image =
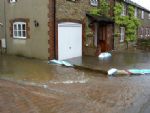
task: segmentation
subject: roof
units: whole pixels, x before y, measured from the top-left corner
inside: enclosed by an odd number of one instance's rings
[[[150,12],[150,10],[149,10],[138,4],[130,0],[123,0],[125,3],[135,6],[148,12]],[[142,1],[141,0],[141,2],[142,2]]]
[[[111,18],[103,16],[92,15],[92,14],[87,13],[86,16],[88,16],[88,17],[93,19],[93,21],[98,22],[110,23],[110,24],[115,22],[111,19]]]

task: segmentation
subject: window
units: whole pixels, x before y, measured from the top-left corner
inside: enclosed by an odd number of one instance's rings
[[[17,1],[15,0],[10,0],[10,3],[15,3]]]
[[[141,14],[141,19],[144,19],[144,11],[142,11]]]
[[[77,2],[79,0],[65,0],[68,1],[73,2]]]
[[[136,6],[135,9],[134,16],[137,17],[138,16],[138,12]]]
[[[148,28],[145,28],[145,35],[147,38],[148,34]]]
[[[142,27],[140,30],[140,37],[142,38],[144,33],[144,29]]]
[[[120,27],[120,42],[124,42],[125,36],[125,28],[124,27]]]
[[[148,15],[148,19],[150,19],[150,12]]]
[[[150,28],[148,28],[148,36],[150,36]]]
[[[126,14],[126,5],[123,5],[123,7],[122,11],[121,16],[125,16]]]
[[[23,39],[27,38],[26,29],[26,23],[24,22],[14,22],[13,25],[13,38],[19,38]]]
[[[98,0],[90,0],[90,4],[93,6],[98,6]]]

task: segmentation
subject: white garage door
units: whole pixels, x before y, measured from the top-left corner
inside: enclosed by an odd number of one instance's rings
[[[64,23],[59,24],[58,27],[58,59],[61,60],[75,57],[82,56],[82,25],[77,23],[64,22]]]

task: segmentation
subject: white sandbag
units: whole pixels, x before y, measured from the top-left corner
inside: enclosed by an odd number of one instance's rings
[[[56,60],[50,60],[50,64],[51,63],[62,65],[63,64],[62,61]]]
[[[115,68],[111,68],[113,69],[109,69],[107,73],[109,74],[107,75],[113,75],[117,73],[117,69]]]
[[[73,65],[66,61],[55,60],[51,60],[47,63],[52,63],[60,65],[63,65],[67,67],[73,67]]]
[[[98,57],[100,58],[104,58],[111,57],[111,54],[107,52],[103,52],[105,53],[101,53]]]
[[[64,61],[62,61],[62,64],[65,66],[69,67],[73,67],[73,65],[68,62]]]

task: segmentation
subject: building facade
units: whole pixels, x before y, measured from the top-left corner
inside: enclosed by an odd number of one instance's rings
[[[61,59],[59,60],[86,55],[97,55],[102,52],[109,51],[116,49],[116,50],[125,48],[124,39],[125,41],[125,34],[124,36],[125,29],[122,27],[117,28],[113,20],[113,19],[102,16],[94,16],[89,13],[90,9],[98,6],[100,1],[96,0],[10,0],[4,1],[6,0],[0,0],[0,11],[1,9],[0,18],[0,23],[3,23],[3,27],[0,27],[0,38],[4,38],[7,43],[7,54],[14,54],[22,56],[38,58],[43,59]],[[123,4],[135,6],[135,11],[137,11],[134,16],[141,17],[142,25],[138,31],[138,37],[140,38],[149,37],[150,17],[150,12],[144,8],[128,0],[129,1],[122,1]],[[109,0],[108,4],[110,4],[109,17],[114,17],[113,11],[114,5],[115,7],[116,0]],[[122,35],[116,38],[114,35],[115,29],[119,29]],[[87,35],[87,28],[89,28],[93,35]]]
[[[44,59],[46,59],[49,57],[48,50],[49,46],[48,41],[49,40],[48,29],[49,29],[48,24],[49,19],[48,16],[49,11],[48,9],[49,1],[47,0],[42,0],[44,1],[38,0],[9,0],[0,0],[0,2],[4,2],[1,4],[5,4],[5,22],[3,21],[1,22],[6,24],[5,25],[2,29],[5,29],[6,26],[6,31],[2,33],[1,37],[4,38],[4,34],[6,33],[5,40],[6,38],[7,46],[7,53],[9,54],[13,54],[21,56],[32,57]],[[2,12],[4,9],[3,7]]]
[[[134,15],[136,19],[137,17],[140,21],[141,25],[138,27],[137,32],[137,40],[142,39],[149,39],[150,37],[150,11],[139,5],[135,3],[130,0],[126,0],[122,1],[123,0],[118,0],[116,1],[122,3],[124,7],[123,6],[123,10],[121,16],[125,16],[128,15],[128,8],[129,6],[133,6],[134,8]],[[115,31],[119,31],[120,32],[120,36],[119,37],[115,37],[115,43],[114,41],[115,49],[115,50],[119,50],[124,49],[126,48],[125,37],[126,39],[125,32],[126,31],[125,28],[122,26],[116,26],[115,29]]]

